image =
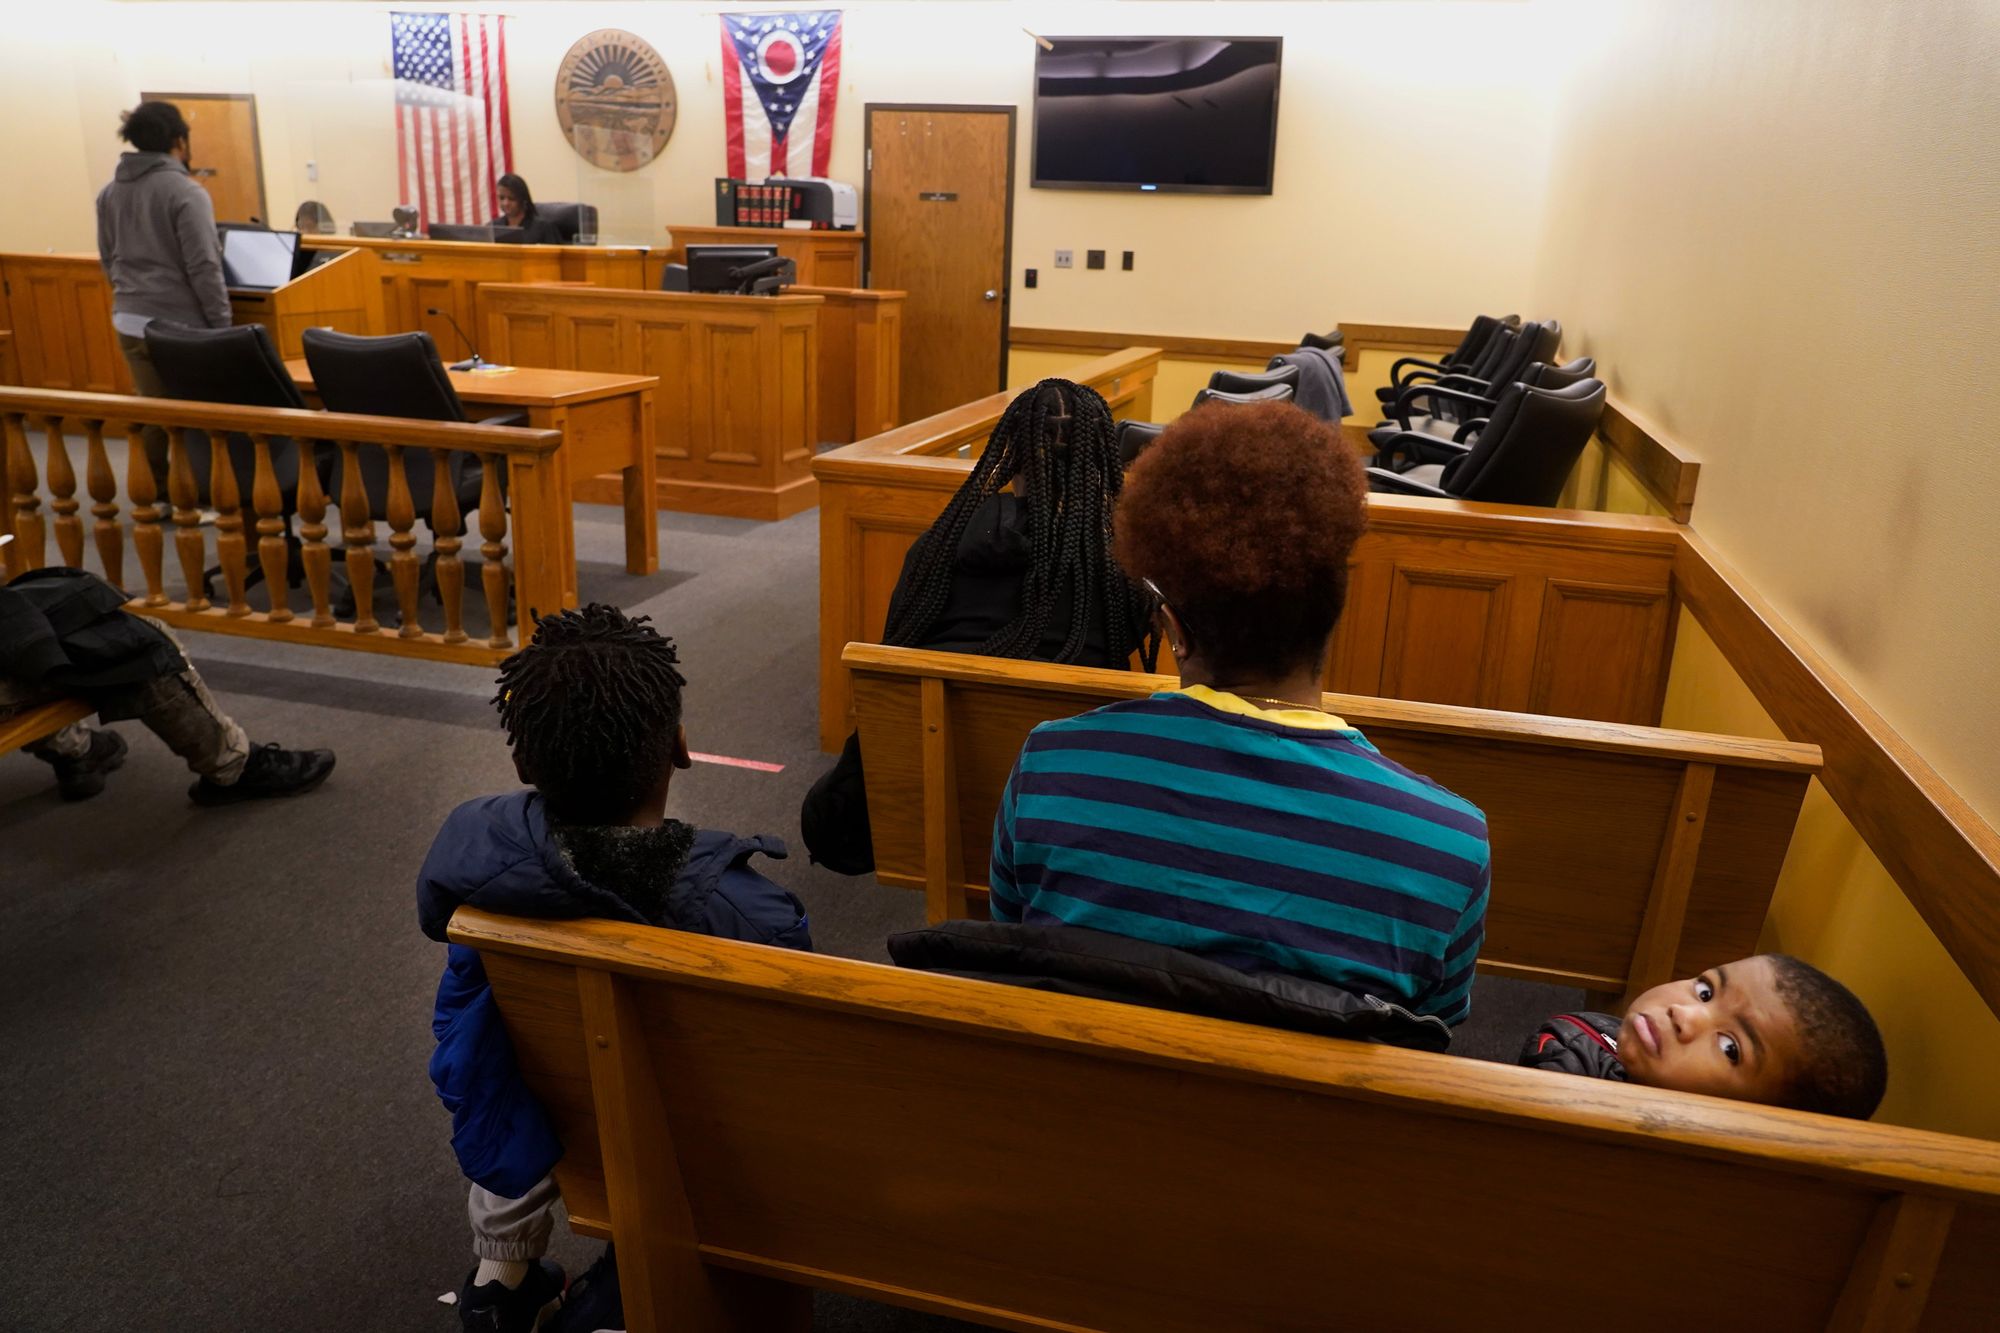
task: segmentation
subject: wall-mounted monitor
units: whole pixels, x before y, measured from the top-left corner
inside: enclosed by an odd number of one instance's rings
[[[1034,187],[1152,192],[1267,194],[1272,192],[1282,38],[1272,37],[1187,37],[1119,38],[1053,37],[1050,50],[1037,45],[1032,170]]]

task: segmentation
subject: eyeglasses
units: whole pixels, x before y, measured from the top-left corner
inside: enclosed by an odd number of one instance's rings
[[[1160,608],[1170,608],[1170,601],[1154,581],[1146,577],[1141,577],[1139,581],[1153,597]],[[1183,631],[1186,638],[1197,640],[1201,637],[1193,625],[1178,607],[1172,607],[1173,613]],[[1176,656],[1180,655],[1177,649]]]

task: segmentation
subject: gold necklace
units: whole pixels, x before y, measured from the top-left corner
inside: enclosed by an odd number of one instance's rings
[[[1238,695],[1251,702],[1274,705],[1281,711],[1297,710],[1304,711],[1327,712],[1322,706],[1304,704],[1295,701],[1266,696],[1252,696]]]

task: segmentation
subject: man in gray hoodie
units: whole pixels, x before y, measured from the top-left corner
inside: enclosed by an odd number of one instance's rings
[[[166,396],[142,335],[154,318],[197,327],[226,328],[234,322],[224,277],[211,197],[189,174],[189,126],[177,106],[153,100],[125,114],[120,134],[135,150],[122,154],[113,179],[97,196],[98,244],[101,263],[113,288],[113,323],[138,394],[150,397]],[[147,430],[148,451],[160,469],[165,465],[165,433],[155,428]]]

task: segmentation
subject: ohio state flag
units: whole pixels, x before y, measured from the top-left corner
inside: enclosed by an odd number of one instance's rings
[[[723,14],[721,39],[729,175],[734,178],[758,182],[768,176],[826,175],[829,166],[833,120],[838,90],[842,11],[831,10],[788,13]]]

